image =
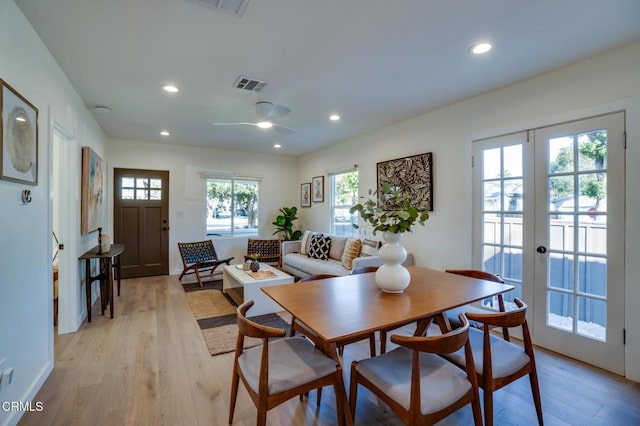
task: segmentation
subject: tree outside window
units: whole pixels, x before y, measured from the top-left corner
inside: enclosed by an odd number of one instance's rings
[[[207,235],[253,235],[258,234],[258,213],[259,181],[241,179],[216,178],[207,180]]]
[[[331,207],[332,213],[332,233],[337,235],[354,236],[357,234],[357,230],[351,225],[357,222],[357,216],[350,214],[349,210],[353,205],[357,203],[359,179],[357,170],[353,170],[348,172],[331,175],[331,197],[332,203]]]

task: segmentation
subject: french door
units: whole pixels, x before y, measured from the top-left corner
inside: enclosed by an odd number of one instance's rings
[[[508,283],[516,286],[513,296],[521,297],[529,306],[528,314],[536,344],[620,374],[624,372],[623,330],[624,326],[624,113],[616,113],[474,142],[474,261],[477,267],[499,274]],[[490,300],[483,305],[492,305]]]

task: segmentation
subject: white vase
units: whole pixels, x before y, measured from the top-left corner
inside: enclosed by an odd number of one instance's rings
[[[406,249],[400,244],[403,234],[399,233],[384,232],[383,236],[385,243],[379,250],[379,256],[383,264],[376,272],[375,279],[378,286],[383,291],[389,293],[402,293],[410,283],[410,276],[409,272],[402,264],[407,256]]]

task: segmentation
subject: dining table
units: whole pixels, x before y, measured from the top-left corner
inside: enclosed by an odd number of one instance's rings
[[[299,321],[306,325],[316,336],[308,336],[330,356],[339,361],[336,349],[336,342],[358,336],[365,335],[381,330],[390,330],[414,322],[418,324],[416,334],[421,334],[433,319],[440,319],[441,330],[447,322],[444,313],[448,310],[513,290],[515,286],[472,278],[423,267],[411,266],[407,268],[411,277],[409,286],[401,293],[386,293],[379,289],[375,282],[375,272],[337,277],[313,281],[268,287],[261,290]]]

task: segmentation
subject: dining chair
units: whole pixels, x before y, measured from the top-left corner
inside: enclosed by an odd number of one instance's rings
[[[345,346],[362,340],[369,339],[370,354],[373,358],[376,354],[375,341],[375,333],[371,333],[364,335],[360,335],[336,342],[337,351],[339,356],[343,356]],[[291,324],[289,328],[289,337],[294,336],[296,332],[303,334],[313,341],[320,343],[316,334],[303,323],[292,316]],[[302,283],[307,282],[326,279],[339,277],[338,275],[328,274],[318,274],[305,277],[299,280],[298,283]],[[322,389],[319,387],[317,394],[317,406],[319,406],[321,401]]]
[[[469,304],[446,311],[445,314],[450,325],[453,329],[461,325],[458,320],[459,313],[473,312],[472,313],[484,314],[490,311]],[[448,269],[445,272],[494,282],[504,284],[504,281],[498,276],[492,273],[480,270],[474,270],[464,269],[460,270]],[[497,297],[499,312],[505,312],[505,307],[503,294],[498,294]],[[504,340],[509,341],[509,332],[507,326],[502,329]],[[473,321],[470,321],[470,326],[481,329],[484,324]]]
[[[265,425],[267,411],[300,394],[321,387],[331,385],[335,389],[338,424],[343,425],[345,417],[345,404],[346,398],[341,365],[316,348],[310,341],[301,336],[285,337],[286,331],[282,329],[261,325],[246,318],[246,313],[254,304],[253,300],[248,300],[237,308],[238,334],[233,367],[229,419],[230,425],[233,421],[239,383],[242,381],[257,409],[257,425]],[[262,340],[262,345],[244,350],[244,337],[258,338]]]
[[[379,266],[363,266],[352,269],[351,273],[352,275],[359,274],[374,272],[378,271]]]
[[[468,365],[476,370],[479,385],[484,391],[484,425],[489,426],[493,424],[493,393],[505,386],[528,374],[539,425],[543,425],[543,420],[539,387],[534,352],[526,317],[527,305],[518,298],[514,298],[517,308],[503,313],[488,313],[483,314],[471,313],[467,314],[469,321],[475,321],[483,323],[482,331],[471,327],[469,331],[469,340],[476,364],[469,363],[466,354],[460,351],[443,356],[462,368]],[[491,326],[512,328],[521,327],[523,339],[523,347],[505,340],[491,333]]]
[[[461,315],[462,326],[445,334],[425,337],[391,335],[391,341],[400,346],[389,352],[373,358],[352,362],[349,405],[352,417],[355,422],[358,383],[371,391],[394,411],[405,424],[433,424],[443,419],[466,405],[471,404],[475,425],[482,425],[482,415],[479,399],[478,384],[470,345],[468,340],[469,324],[465,317]],[[466,372],[439,356],[459,350],[464,352],[468,367]]]

